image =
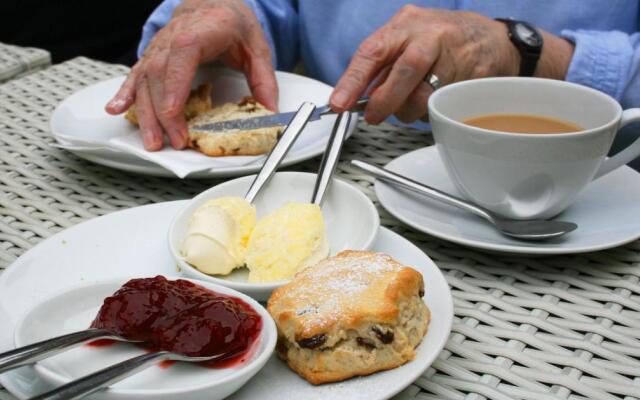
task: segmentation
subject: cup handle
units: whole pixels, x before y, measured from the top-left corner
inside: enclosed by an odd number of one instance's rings
[[[640,135],[633,143],[623,150],[622,150],[612,157],[604,160],[594,178],[595,179],[607,174],[621,166],[624,165],[633,160],[640,155]],[[619,129],[633,122],[640,122],[640,108],[634,108],[632,109],[624,110],[621,119]]]

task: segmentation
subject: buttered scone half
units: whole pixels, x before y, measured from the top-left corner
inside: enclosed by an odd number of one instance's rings
[[[397,367],[415,358],[415,350],[426,333],[430,318],[430,312],[423,300],[424,284],[421,273],[411,268],[404,266],[386,254],[363,251],[347,250],[298,272],[291,282],[275,290],[268,302],[268,310],[276,323],[279,335],[277,350],[279,355],[294,371],[313,384],[333,382]]]
[[[196,126],[210,123],[269,115],[273,113],[251,97],[247,97],[238,103],[228,103],[200,114],[189,121],[189,137],[188,146],[210,156],[258,155],[270,152],[275,145],[283,128],[279,127],[264,128],[251,130],[241,130],[218,132],[202,131],[197,129]]]
[[[211,98],[211,84],[205,84],[191,91],[183,112],[188,124],[188,147],[201,152],[209,156],[261,155],[270,152],[276,143],[284,127],[275,127],[250,130],[241,130],[217,132],[198,130],[196,126],[210,123],[269,115],[275,114],[251,97],[246,97],[237,103],[226,103],[213,109]],[[134,125],[139,125],[135,105],[132,105],[125,115],[126,119]]]

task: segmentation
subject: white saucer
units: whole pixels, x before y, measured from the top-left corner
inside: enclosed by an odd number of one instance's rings
[[[116,400],[127,400],[133,398],[152,398],[158,400],[172,400],[178,397],[182,400],[219,399],[225,398],[240,388],[263,367],[273,353],[277,338],[276,326],[266,309],[256,301],[234,290],[208,282],[190,280],[195,283],[213,291],[238,298],[254,309],[264,321],[258,337],[239,363],[228,368],[208,368],[188,363],[177,363],[166,368],[149,367],[94,397]],[[17,324],[15,332],[15,346],[23,346],[57,336],[87,329],[97,314],[105,298],[116,292],[129,279],[118,278],[93,284],[84,284],[48,298],[27,313],[24,319]],[[34,367],[40,377],[55,386],[59,386],[114,364],[147,353],[146,349],[127,343],[115,343],[108,346],[80,346],[39,362]]]
[[[380,203],[393,215],[406,224],[427,234],[460,244],[492,251],[526,254],[564,254],[597,251],[625,244],[640,238],[640,174],[625,166],[591,183],[572,206],[556,218],[577,223],[578,229],[564,237],[542,242],[530,242],[520,241],[503,236],[483,220],[469,213],[428,198],[376,181],[375,190]],[[457,196],[461,196],[449,178],[435,146],[431,146],[408,153],[391,161],[385,168]]]
[[[149,153],[144,151],[137,129],[121,116],[111,116],[104,111],[105,104],[117,91],[125,77],[121,76],[91,85],[69,96],[57,106],[51,117],[50,124],[52,134],[60,146],[89,161],[110,167],[140,174],[175,178],[178,173],[199,168],[201,171],[188,173],[187,178],[206,178],[244,175],[259,171],[265,156],[224,157],[208,157],[194,150],[176,151],[167,146],[159,152]],[[279,109],[283,112],[296,110],[303,101],[309,101],[319,106],[326,104],[333,88],[322,82],[306,77],[290,73],[277,71],[276,76],[279,88]],[[237,101],[250,93],[244,76],[234,71],[204,65],[198,72],[195,83],[212,83],[214,104]],[[281,164],[286,166],[312,158],[323,153],[336,116],[326,116],[318,120],[309,123]],[[153,162],[154,159],[175,167],[175,173]],[[357,124],[351,124],[349,136]],[[99,148],[103,144],[110,148]]]
[[[177,271],[166,242],[167,231],[174,216],[187,205],[187,201],[177,201],[134,208],[106,215],[77,225],[47,239],[23,255],[0,276],[0,352],[13,348],[13,336],[16,323],[26,312],[45,299],[69,287],[118,278],[162,275],[173,276]],[[386,399],[397,393],[417,379],[435,359],[443,347],[450,332],[453,315],[453,303],[447,282],[438,268],[422,251],[405,239],[387,229],[381,228],[372,249],[385,252],[424,274],[426,285],[425,300],[432,312],[432,321],[428,332],[418,349],[416,359],[398,368],[364,377],[333,384],[314,386],[300,378],[275,356],[246,385],[233,395],[231,399]],[[52,387],[35,374],[33,367],[24,367],[0,375],[0,383],[19,399],[29,398]]]

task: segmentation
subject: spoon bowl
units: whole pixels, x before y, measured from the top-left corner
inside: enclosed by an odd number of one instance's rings
[[[572,222],[549,220],[508,220],[494,216],[494,224],[502,233],[513,238],[531,241],[550,239],[561,236],[577,229],[577,224]]]

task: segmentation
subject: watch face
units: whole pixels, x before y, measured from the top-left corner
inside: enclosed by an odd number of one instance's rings
[[[516,34],[520,39],[529,46],[533,47],[537,47],[542,44],[538,33],[526,24],[520,22],[520,23],[515,24],[515,30]]]

